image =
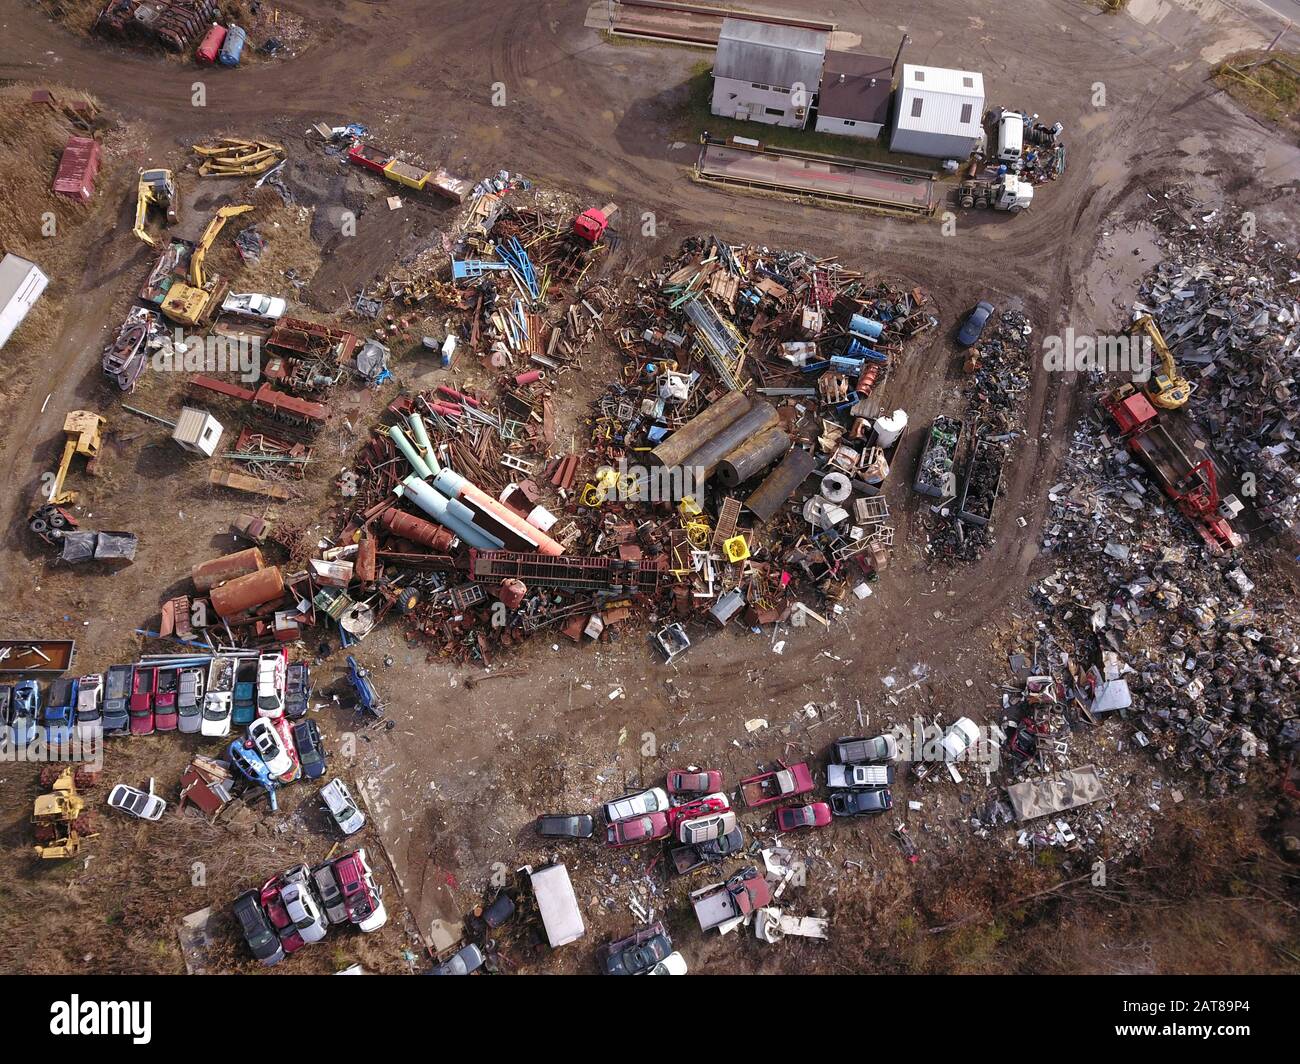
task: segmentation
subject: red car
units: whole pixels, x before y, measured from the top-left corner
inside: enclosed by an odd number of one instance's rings
[[[791,831],[802,828],[812,828],[826,826],[832,821],[830,806],[822,801],[802,806],[782,807],[775,812],[778,829],[784,831]]]
[[[157,731],[176,731],[178,726],[178,714],[177,699],[180,671],[177,667],[157,670],[157,683],[154,701],[154,726]]]
[[[154,709],[154,697],[156,692],[158,668],[154,667],[140,666],[135,669],[129,703],[130,735],[149,735],[155,731]]]
[[[667,790],[670,795],[681,795],[708,794],[722,789],[722,773],[717,770],[709,770],[694,772],[683,770],[670,770],[667,775]]]
[[[668,809],[667,814],[673,831],[683,821],[707,815],[711,813],[722,812],[727,810],[731,807],[724,793],[717,793]]]
[[[264,884],[260,892],[260,902],[279,939],[286,954],[292,953],[304,947],[306,943],[288,913],[281,896],[281,887],[285,884],[282,875],[277,874]]]
[[[284,716],[270,720],[271,724],[279,736],[292,763],[291,769],[278,778],[283,782],[288,783],[299,779],[301,775],[301,766],[296,744],[292,732],[293,722]]]
[[[647,814],[613,822],[607,826],[607,845],[614,847],[633,846],[666,838],[670,835],[672,830],[667,814],[661,812]]]

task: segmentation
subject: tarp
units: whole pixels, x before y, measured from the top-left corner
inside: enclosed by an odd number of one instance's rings
[[[1094,765],[1089,765],[1078,768],[1065,770],[1043,778],[1012,785],[1007,788],[1008,798],[1018,820],[1022,822],[1092,803],[1106,797],[1105,790]]]

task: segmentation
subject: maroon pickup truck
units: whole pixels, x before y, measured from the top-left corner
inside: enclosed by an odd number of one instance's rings
[[[806,763],[800,763],[790,766],[778,761],[781,768],[740,781],[742,793],[747,807],[754,808],[811,791],[814,787],[811,771]]]

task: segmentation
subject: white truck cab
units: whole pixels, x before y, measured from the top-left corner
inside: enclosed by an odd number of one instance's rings
[[[999,114],[997,125],[997,161],[1005,164],[1014,171],[1018,171],[1022,163],[1025,135],[1025,116],[1017,112],[1002,109]]]

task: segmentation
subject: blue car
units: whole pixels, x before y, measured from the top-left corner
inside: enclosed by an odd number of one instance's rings
[[[228,759],[248,780],[261,786],[267,791],[272,812],[278,811],[277,782],[269,768],[257,752],[250,740],[240,738],[232,741],[228,748]]]
[[[40,688],[35,680],[21,680],[14,686],[12,726],[15,744],[25,745],[31,742],[37,735],[37,722],[40,715]]]
[[[957,342],[964,347],[969,347],[976,343],[995,310],[994,306],[986,301],[980,301],[971,311],[962,325],[957,335]]]
[[[325,775],[327,768],[327,759],[318,728],[313,720],[300,720],[292,726],[292,733],[303,774],[307,779],[318,779]]]
[[[367,713],[381,719],[384,715],[383,703],[377,690],[370,679],[370,671],[359,664],[353,656],[349,655],[346,660],[350,681],[356,694],[358,711]]]
[[[78,683],[76,679],[57,679],[50,686],[42,718],[47,740],[51,742],[69,742],[75,717],[75,707],[77,699]]]
[[[256,683],[257,661],[253,660],[239,662],[233,694],[232,724],[246,726],[257,718]]]

